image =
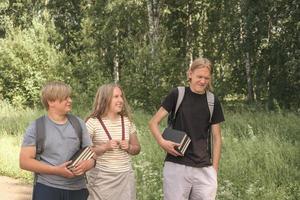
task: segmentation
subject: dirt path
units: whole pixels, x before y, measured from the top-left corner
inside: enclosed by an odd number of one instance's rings
[[[1,176],[0,177],[0,199],[3,200],[31,200],[32,188],[32,186],[27,184],[22,183],[18,180],[9,177]]]

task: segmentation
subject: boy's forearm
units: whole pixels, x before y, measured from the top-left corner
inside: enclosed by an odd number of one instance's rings
[[[58,173],[55,166],[48,165],[37,160],[33,158],[27,158],[25,159],[21,159],[20,162],[20,168],[25,170],[37,173],[46,174],[58,175],[56,174]]]

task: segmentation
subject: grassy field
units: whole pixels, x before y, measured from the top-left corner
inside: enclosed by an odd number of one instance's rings
[[[300,199],[300,173],[299,171],[300,161],[299,157],[300,153],[299,143],[300,139],[300,121],[299,114],[294,114],[286,112],[270,112],[256,111],[244,109],[237,111],[227,108],[225,111],[226,122],[222,124],[223,146],[222,158],[220,166],[219,177],[218,200],[233,200],[237,199],[248,200],[256,199],[261,200],[293,200]],[[139,137],[142,147],[141,153],[133,158],[137,182],[138,200],[158,200],[162,199],[162,169],[164,154],[152,137],[148,129],[147,124],[150,116],[138,110],[135,114],[135,122],[137,126]],[[18,164],[18,155],[22,136],[29,122],[44,112],[36,110],[24,110],[16,109],[0,101],[0,174],[18,178],[26,182],[32,181],[32,174],[19,169]],[[82,111],[77,113],[76,109],[74,112],[84,118],[86,113]]]

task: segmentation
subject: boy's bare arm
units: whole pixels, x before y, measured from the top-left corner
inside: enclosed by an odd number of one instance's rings
[[[27,147],[22,147],[20,153],[19,160],[20,168],[26,170],[33,172],[44,174],[50,174],[62,176],[67,178],[71,178],[75,176],[70,170],[68,170],[66,166],[71,162],[66,162],[58,166],[54,166],[48,165],[42,162],[35,159],[36,151],[36,147],[34,146],[29,146]]]

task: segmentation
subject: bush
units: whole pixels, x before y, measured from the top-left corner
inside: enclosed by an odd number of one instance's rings
[[[64,53],[58,52],[55,47],[48,42],[50,35],[48,31],[54,27],[49,23],[48,25],[35,18],[33,21],[33,27],[23,30],[17,27],[12,26],[9,19],[7,19],[7,32],[6,37],[0,40],[0,98],[7,100],[16,106],[21,107],[29,106],[30,107],[36,106],[39,101],[39,94],[41,86],[48,80],[52,80],[55,79],[68,81],[70,70],[67,65],[64,64]]]

